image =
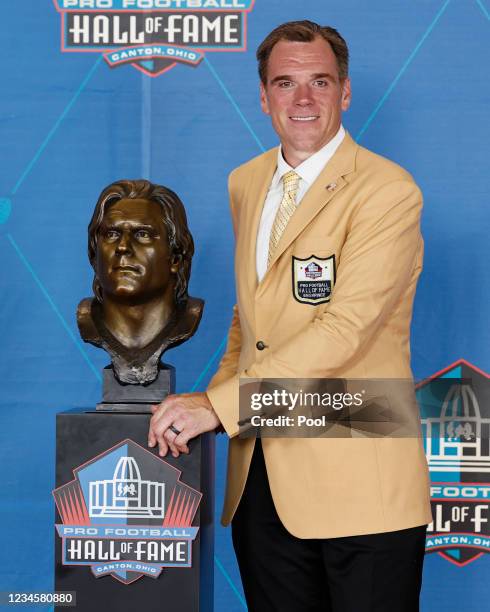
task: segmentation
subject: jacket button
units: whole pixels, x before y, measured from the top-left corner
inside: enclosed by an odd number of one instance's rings
[[[256,348],[261,351],[268,347],[267,346],[263,341],[258,341],[256,344]]]

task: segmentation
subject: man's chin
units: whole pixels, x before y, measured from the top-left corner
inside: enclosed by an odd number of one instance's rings
[[[148,299],[146,295],[140,289],[130,285],[122,285],[112,290],[108,295],[113,301],[117,302],[126,303],[143,302]]]
[[[285,146],[283,146],[283,154],[286,161],[295,167],[307,159],[322,148],[325,143],[319,142],[314,133],[315,138],[307,139],[309,138],[298,139],[289,143]]]

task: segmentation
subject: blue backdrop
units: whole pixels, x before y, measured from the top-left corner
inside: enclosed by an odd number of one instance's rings
[[[345,0],[336,3],[325,0],[257,0],[248,17],[248,51],[208,53],[197,68],[179,65],[154,79],[128,65],[111,70],[98,53],[61,53],[60,45],[61,20],[52,0],[3,1],[0,25],[2,92],[0,103],[0,250],[3,262],[1,277],[1,380],[0,589],[52,589],[54,444],[55,412],[75,406],[93,406],[101,395],[100,370],[106,363],[105,353],[79,341],[74,312],[80,299],[91,294],[92,275],[86,256],[86,227],[100,190],[115,179],[144,177],[173,188],[184,200],[196,246],[190,293],[207,301],[202,323],[194,339],[166,355],[178,370],[178,390],[204,389],[219,360],[234,300],[232,231],[228,214],[226,179],[231,169],[277,143],[268,118],[260,112],[254,51],[267,32],[284,20],[308,18],[337,27],[350,44],[353,103],[343,123],[362,144],[408,168],[426,195],[422,226],[426,244],[425,267],[417,293],[413,326],[413,367],[417,378],[425,378],[462,357],[487,372],[490,359],[488,318],[488,186],[490,9],[487,0]],[[422,610],[488,610],[490,557],[486,554],[461,568],[433,553],[426,558]],[[215,608],[217,612],[246,609],[228,531],[217,526]],[[222,500],[227,441],[220,435],[217,447],[217,510]]]

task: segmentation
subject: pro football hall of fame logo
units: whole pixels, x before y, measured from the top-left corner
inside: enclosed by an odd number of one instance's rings
[[[426,553],[438,552],[445,559],[459,566],[464,566],[490,551],[490,392],[489,375],[464,360],[460,360],[418,385],[417,394],[422,414],[422,428],[431,479],[431,498],[433,521],[427,529]]]
[[[56,524],[57,531],[62,540],[62,564],[72,566],[89,566],[96,577],[109,575],[128,585],[144,575],[157,578],[164,567],[192,567],[192,543],[199,529],[191,525],[203,495],[180,481],[180,471],[129,439],[127,439],[74,470],[75,479],[52,492],[63,524]]]
[[[61,17],[61,52],[89,52],[102,53],[105,60],[112,69],[128,63],[149,76],[156,77],[180,64],[195,68],[203,60],[205,52],[233,52],[246,50],[247,15],[253,8],[255,0],[52,0]]]

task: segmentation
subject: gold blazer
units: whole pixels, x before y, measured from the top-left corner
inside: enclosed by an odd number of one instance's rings
[[[411,378],[409,337],[414,291],[422,267],[423,245],[419,224],[423,197],[410,175],[399,166],[357,145],[347,133],[339,148],[304,197],[284,232],[265,276],[258,284],[255,259],[256,238],[263,204],[276,167],[277,147],[232,171],[229,182],[231,209],[236,239],[235,267],[237,295],[226,352],[206,392],[230,439],[227,486],[222,522],[228,525],[237,507],[245,485],[255,440],[238,438],[238,389],[240,377],[267,378]],[[325,538],[394,531],[431,522],[428,472],[421,438],[379,438],[264,438],[262,442],[271,492],[280,519],[290,532],[299,538]],[[313,255],[321,259],[335,255],[335,282],[329,301],[315,304],[295,300],[292,273],[293,257],[307,258]],[[259,340],[267,346],[263,351],[256,348]]]

